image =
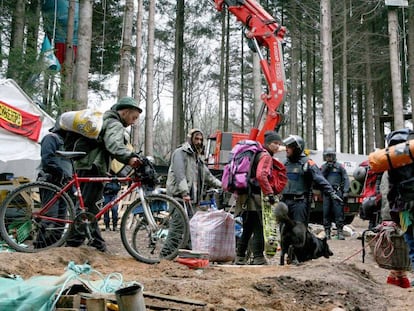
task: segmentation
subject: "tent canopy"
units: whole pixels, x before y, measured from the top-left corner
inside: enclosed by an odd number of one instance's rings
[[[55,120],[34,103],[17,84],[14,80],[9,79],[0,81],[0,173],[13,173],[15,177],[21,176],[26,177],[32,180],[37,176],[37,168],[40,163],[40,140],[47,134],[49,129],[54,126]],[[28,127],[32,126],[41,127],[38,129],[38,135],[33,136],[29,136],[27,128],[23,131],[18,127],[24,125],[26,120],[25,116],[29,116],[37,121],[34,123],[29,123]],[[15,121],[12,125],[10,119]]]

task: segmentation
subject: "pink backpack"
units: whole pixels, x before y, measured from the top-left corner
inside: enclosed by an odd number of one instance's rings
[[[230,154],[230,160],[224,167],[222,179],[222,186],[225,191],[239,194],[248,193],[250,184],[252,180],[251,175],[252,164],[255,162],[256,156],[261,152],[265,151],[264,147],[259,142],[251,140],[241,140],[233,148]]]

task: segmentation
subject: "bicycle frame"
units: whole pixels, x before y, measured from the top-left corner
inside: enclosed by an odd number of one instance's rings
[[[43,215],[62,197],[62,194],[70,191],[75,186],[76,191],[79,202],[79,208],[84,211],[86,210],[81,190],[81,183],[100,183],[114,181],[129,183],[131,183],[127,190],[113,200],[107,203],[94,217],[98,220],[102,215],[108,211],[136,189],[138,188],[138,193],[143,205],[143,210],[151,228],[155,230],[157,226],[149,210],[146,205],[142,183],[139,179],[130,177],[79,177],[76,171],[69,182],[63,186],[59,192],[38,212],[33,214],[38,218],[46,220],[51,220],[62,223],[73,223],[73,220],[64,220]]]

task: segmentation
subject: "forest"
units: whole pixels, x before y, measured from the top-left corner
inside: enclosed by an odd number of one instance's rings
[[[155,157],[159,163],[167,163],[171,151],[186,139],[187,130],[200,127],[207,136],[218,130],[247,133],[256,122],[262,102],[260,97],[267,87],[255,52],[246,36],[246,27],[225,9],[218,11],[213,0],[123,0],[6,0],[1,2],[0,36],[0,79],[13,78],[34,101],[54,117],[65,111],[88,108],[107,109],[122,96],[134,96],[145,111],[131,133],[135,148]],[[403,127],[412,127],[414,86],[414,13],[414,3],[402,0],[356,0],[342,1],[320,0],[262,0],[257,2],[281,25],[287,29],[283,45],[283,59],[286,88],[285,97],[278,110],[284,117],[279,130],[282,135],[295,134],[303,136],[309,149],[333,147],[339,152],[367,154],[376,148],[384,148],[384,137],[387,132]],[[223,2],[228,4],[245,2],[233,0]],[[58,65],[50,63],[58,57]],[[266,56],[266,48],[261,52]]]

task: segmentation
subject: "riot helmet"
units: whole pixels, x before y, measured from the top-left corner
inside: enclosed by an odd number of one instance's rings
[[[334,148],[328,147],[323,152],[323,160],[327,162],[335,162],[336,160],[336,152]],[[330,158],[329,160],[327,159]]]
[[[294,148],[295,152],[294,151],[295,155],[299,155],[303,152],[305,148],[305,143],[301,136],[295,135],[289,135],[288,137],[283,140],[283,144],[287,147],[289,147]]]

